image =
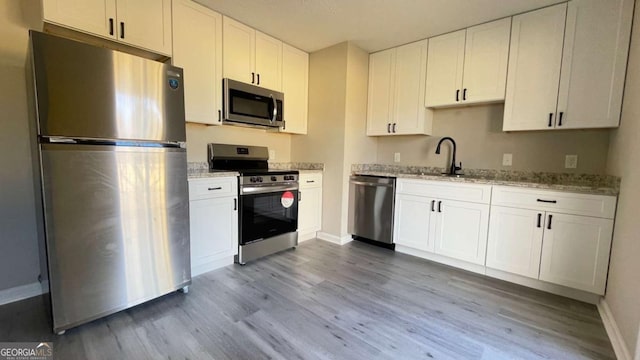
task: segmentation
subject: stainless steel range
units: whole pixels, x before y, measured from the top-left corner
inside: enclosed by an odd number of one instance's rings
[[[296,247],[298,243],[297,229],[298,223],[298,204],[299,198],[298,171],[292,170],[272,170],[268,168],[268,147],[221,144],[208,144],[208,157],[210,169],[215,170],[231,170],[240,172],[238,187],[239,194],[239,251],[235,261],[242,265],[249,261],[287,249]]]

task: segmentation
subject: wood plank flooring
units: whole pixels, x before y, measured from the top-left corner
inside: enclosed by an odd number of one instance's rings
[[[70,330],[63,336],[51,335],[40,297],[0,307],[0,341],[53,341],[56,359],[490,359],[616,359],[595,306],[484,277],[358,242],[340,246],[313,239],[300,245],[296,250],[283,252],[241,267],[234,265],[194,278],[189,294],[176,293]]]

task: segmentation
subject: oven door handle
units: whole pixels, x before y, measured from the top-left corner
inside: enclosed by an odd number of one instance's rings
[[[241,187],[240,192],[241,195],[257,194],[262,193],[268,193],[284,191],[297,191],[300,187],[297,185],[269,185],[265,186],[247,186]]]

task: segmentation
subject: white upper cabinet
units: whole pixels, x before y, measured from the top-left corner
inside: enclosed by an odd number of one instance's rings
[[[43,13],[45,21],[54,23],[71,28],[96,35],[115,39],[116,13],[116,0],[43,0]]]
[[[92,0],[88,1],[72,0],[43,0],[43,13],[45,21],[106,38],[114,39],[123,43],[169,56],[172,54],[171,11],[171,0]]]
[[[427,107],[439,107],[466,104],[504,101],[510,38],[511,18],[506,18],[429,39],[429,47],[425,102]]]
[[[514,17],[513,24],[503,131],[528,130],[617,127],[619,124],[630,36],[633,4],[632,0],[573,0],[566,4],[558,5]]]
[[[619,125],[633,13],[633,0],[572,0],[568,4],[565,39],[557,111],[558,117],[555,128],[590,128],[615,127]],[[562,123],[559,117],[561,113],[563,116]]]
[[[187,122],[201,123],[211,125],[221,125],[222,87],[222,19],[221,15],[190,0],[173,0],[173,36],[174,42],[172,63],[184,69],[185,85],[185,117]]]
[[[282,52],[283,46],[281,41],[259,32],[228,17],[223,18],[223,65],[224,77],[278,91],[282,90]]]
[[[117,31],[119,41],[135,46],[157,51],[166,54],[172,54],[171,13],[171,0],[117,0],[117,18],[118,22]]]
[[[367,123],[367,136],[393,135],[431,134],[432,113],[424,107],[425,78],[427,55],[427,39],[391,49],[371,54],[369,64],[369,77]]]
[[[456,32],[439,36],[429,39],[429,44],[427,70],[426,93],[425,103],[427,107],[445,106],[458,104],[461,98],[464,64],[465,38],[466,30],[461,30]]]
[[[542,129],[550,128],[554,126],[563,45],[566,11],[567,5],[565,3],[516,16],[513,19],[507,86],[504,113],[503,131]]]
[[[300,134],[307,134],[308,105],[308,84],[309,54],[305,52],[283,43],[282,62],[282,91],[284,94],[284,111],[283,118],[285,122],[281,132]]]

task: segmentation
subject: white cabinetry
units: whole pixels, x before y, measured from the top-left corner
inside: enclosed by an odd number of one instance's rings
[[[70,0],[43,0],[43,21],[109,39],[162,54],[171,56],[172,50],[171,23],[171,0],[92,0],[88,1]]]
[[[619,123],[631,27],[633,0],[573,0],[566,3],[515,16],[513,20],[503,131],[583,128],[617,127]]]
[[[489,216],[489,201],[492,187],[487,185],[463,184],[421,180],[398,179],[394,225],[394,239],[397,251],[417,254],[410,249],[422,251],[421,255],[427,258],[456,266],[461,262],[484,266]],[[432,253],[440,257],[433,257],[428,254]],[[452,259],[457,262],[452,263],[446,259]]]
[[[431,134],[432,112],[424,107],[425,78],[427,55],[427,39],[376,53],[370,55],[367,122],[367,135],[371,136],[392,135]]]
[[[307,240],[315,237],[317,231],[321,230],[322,216],[322,172],[312,173],[304,172],[300,174],[299,181],[300,185],[299,194],[298,221],[298,225],[299,241]]]
[[[237,178],[232,176],[227,178],[213,178],[193,179],[189,180],[190,204],[190,232],[192,277],[232,263],[234,255],[238,253],[238,222],[237,199]]]
[[[253,29],[228,17],[223,18],[223,65],[224,77],[278,91],[282,91],[282,54],[283,46],[281,41]]]
[[[612,196],[593,195],[503,187],[495,186],[493,193],[487,255],[487,267],[592,293],[604,295],[613,226],[616,198]]]
[[[187,122],[201,123],[211,125],[221,125],[222,79],[222,19],[221,15],[190,0],[173,0],[173,37],[174,41],[173,56],[173,64],[184,69],[185,85],[185,117]]]
[[[308,85],[309,55],[305,52],[283,43],[282,60],[282,91],[284,94],[284,102],[285,106],[284,115],[284,125],[280,132],[299,134],[307,134],[308,105]]]
[[[509,43],[511,19],[506,18],[429,39],[429,45],[426,86],[426,95],[425,102],[427,107],[438,107],[465,104],[495,102],[504,100],[509,50]]]

